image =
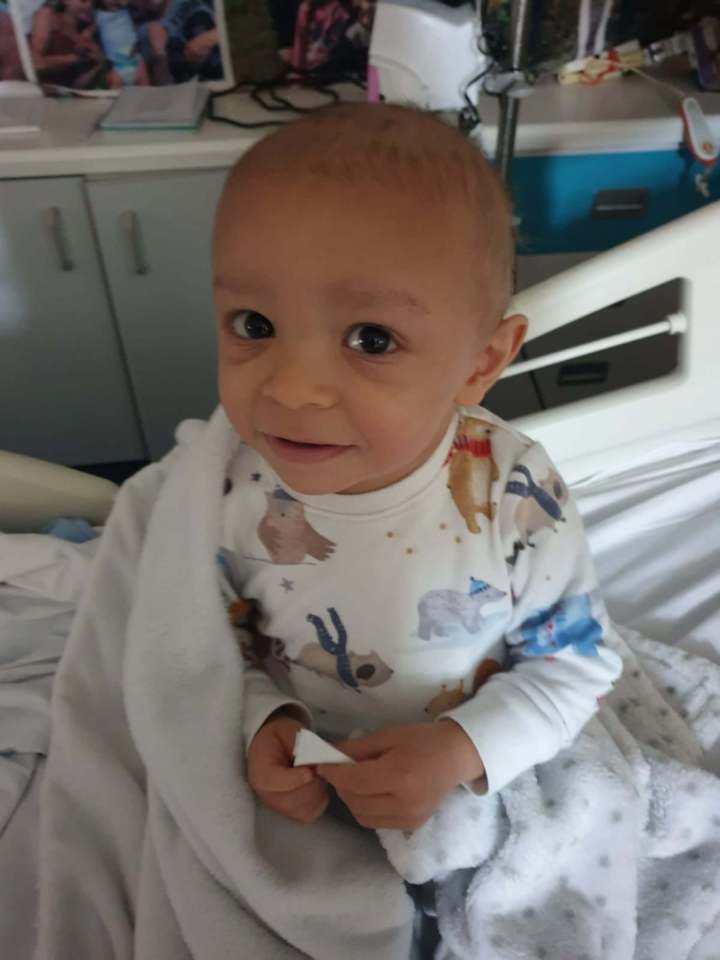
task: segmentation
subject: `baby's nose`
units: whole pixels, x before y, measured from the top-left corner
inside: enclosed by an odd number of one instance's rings
[[[338,400],[338,389],[333,383],[327,365],[303,356],[287,357],[275,366],[271,374],[265,381],[262,387],[262,395],[289,409],[298,409],[308,406],[327,408],[334,406]]]

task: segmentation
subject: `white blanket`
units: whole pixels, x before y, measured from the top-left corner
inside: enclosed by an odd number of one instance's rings
[[[219,593],[216,567],[222,482],[234,440],[221,410],[207,428],[187,423],[179,432],[185,443],[159,465],[147,469],[123,487],[102,538],[91,579],[80,606],[56,681],[52,710],[52,739],[42,800],[37,960],[184,960],[223,960],[235,956],[280,960],[308,956],[321,960],[396,960],[410,955],[412,904],[373,834],[351,829],[328,817],[306,830],[257,806],[244,778],[241,736],[243,666]]]
[[[9,960],[28,960],[32,951],[37,873],[37,828],[39,788],[50,735],[49,700],[57,664],[61,656],[81,589],[87,576],[97,541],[73,545],[49,536],[0,534],[0,956]]]
[[[617,643],[626,663],[623,677],[605,704],[572,746],[548,763],[522,775],[497,797],[479,798],[458,789],[424,827],[411,836],[384,830],[380,837],[399,873],[418,883],[435,877],[435,906],[443,942],[436,960],[562,958],[597,960],[715,960],[720,946],[720,781],[717,748],[720,743],[720,667],[624,630]]]
[[[590,960],[709,960],[720,941],[720,780],[711,769],[720,734],[720,671],[710,664],[628,633],[627,670],[619,687],[575,744],[552,762],[522,776],[498,797],[480,798],[458,789],[424,828],[411,836],[383,831],[381,840],[326,816],[310,828],[301,828],[256,806],[241,770],[242,662],[219,599],[216,564],[223,475],[235,441],[220,410],[207,426],[187,424],[180,429],[181,448],[125,485],[106,529],[55,685],[51,749],[43,796],[37,960],[171,960],[224,960],[228,957],[405,960],[410,951],[412,909],[399,874],[415,883],[434,878],[442,958]]]

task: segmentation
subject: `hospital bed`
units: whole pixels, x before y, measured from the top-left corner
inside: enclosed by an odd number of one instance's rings
[[[720,390],[718,386],[720,329],[720,203],[599,256],[518,295],[513,306],[530,317],[530,339],[555,330],[608,305],[671,279],[683,279],[682,309],[669,318],[640,316],[630,338],[646,338],[649,348],[656,336],[680,336],[679,366],[671,375],[599,397],[531,415],[514,424],[543,443],[570,483],[587,528],[603,592],[614,620],[720,663]],[[39,531],[47,521],[59,516],[81,516],[100,527],[108,515],[116,489],[112,483],[62,467],[8,454],[0,454],[0,531]],[[598,351],[597,342],[574,349],[574,356]]]
[[[679,337],[679,365],[671,375],[518,419],[513,424],[544,444],[572,487],[587,526],[602,584],[612,613],[620,621],[668,641],[673,630],[676,640],[706,652],[710,644],[720,660],[720,202],[710,206],[578,265],[517,295],[512,308],[530,317],[529,341],[673,278],[682,280],[681,309],[669,317],[638,315],[635,329],[605,340],[606,347],[642,337],[651,351],[655,336]],[[27,457],[0,452],[0,531],[37,531],[56,516],[80,516],[99,526],[107,517],[117,488],[110,481]],[[516,375],[552,361],[548,356],[512,366],[505,375]],[[597,353],[599,343],[595,341],[569,351],[574,356]]]

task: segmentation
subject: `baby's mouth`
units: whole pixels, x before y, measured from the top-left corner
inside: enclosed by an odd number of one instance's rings
[[[339,455],[349,449],[348,445],[331,444],[292,440],[288,438],[273,435],[265,434],[265,438],[269,446],[278,457],[288,462],[303,463],[314,463],[326,460]]]

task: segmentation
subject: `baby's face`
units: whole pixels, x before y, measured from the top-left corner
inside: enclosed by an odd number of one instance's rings
[[[214,289],[219,325],[219,384],[221,401],[237,433],[263,456],[291,489],[308,494],[357,493],[387,486],[408,474],[431,454],[447,429],[456,402],[473,402],[466,389],[495,325],[483,316],[483,298],[471,252],[478,249],[470,221],[458,209],[377,188],[359,191],[329,179],[293,178],[291,183],[257,177],[238,184],[220,206],[214,246]]]

